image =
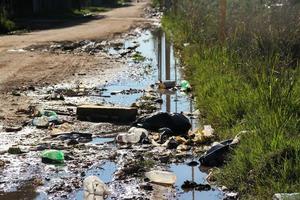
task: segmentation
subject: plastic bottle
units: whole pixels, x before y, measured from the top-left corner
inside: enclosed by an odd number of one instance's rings
[[[185,80],[181,81],[181,84],[180,85],[182,90],[187,91],[185,90],[190,90],[191,88],[191,86],[189,82]]]
[[[44,151],[43,151],[41,155],[42,159],[43,162],[46,163],[63,163],[64,161],[64,153],[62,151],[58,150],[46,150]]]

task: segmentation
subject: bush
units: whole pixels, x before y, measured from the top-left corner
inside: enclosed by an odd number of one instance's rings
[[[13,21],[10,20],[6,17],[5,12],[0,10],[0,33],[6,33],[15,29],[15,25]]]

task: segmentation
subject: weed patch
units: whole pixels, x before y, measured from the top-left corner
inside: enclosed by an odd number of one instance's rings
[[[300,102],[299,63],[300,55],[298,49],[300,42],[299,38],[295,34],[299,33],[300,24],[293,19],[299,17],[300,4],[295,1],[289,1],[285,4],[280,5],[267,1],[241,1],[227,0],[226,40],[222,42],[219,38],[219,1],[189,0],[174,1],[172,8],[168,9],[163,19],[163,26],[167,34],[173,41],[176,48],[181,51],[182,65],[186,66],[186,75],[194,87],[198,107],[201,113],[201,121],[205,124],[211,124],[217,129],[220,139],[228,139],[243,131],[241,142],[227,161],[226,165],[216,174],[219,184],[225,185],[231,189],[240,192],[242,199],[270,199],[274,193],[283,192],[300,192],[300,172],[299,167],[300,157],[300,122],[299,118]]]

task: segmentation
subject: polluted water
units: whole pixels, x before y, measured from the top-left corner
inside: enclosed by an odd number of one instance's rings
[[[70,169],[66,163],[61,166],[48,167],[48,169],[42,177],[44,185],[40,186],[36,190],[30,186],[32,182],[25,181],[13,191],[0,193],[0,199],[48,199],[83,199],[83,192],[82,180],[91,175],[99,177],[109,187],[110,193],[107,199],[127,199],[148,197],[155,200],[159,196],[163,199],[209,199],[216,200],[223,199],[223,193],[214,186],[204,191],[192,189],[183,191],[182,186],[186,180],[202,184],[207,184],[205,179],[208,174],[207,171],[201,171],[200,166],[191,166],[187,165],[193,155],[185,157],[178,162],[157,162],[150,159],[152,154],[165,154],[161,147],[152,147],[148,144],[136,145],[118,145],[115,140],[117,135],[127,132],[131,126],[125,125],[117,125],[105,124],[100,126],[114,129],[109,131],[105,128],[100,128],[96,123],[82,122],[75,122],[80,124],[81,130],[100,133],[93,136],[92,140],[84,143],[87,149],[65,154],[65,159],[70,159],[74,167]],[[95,85],[88,85],[91,90],[81,96],[64,96],[64,103],[70,105],[77,105],[83,102],[89,104],[109,104],[113,106],[130,106],[145,95],[147,90],[153,90],[160,102],[154,110],[170,113],[183,113],[187,115],[192,126],[191,130],[197,129],[200,125],[196,111],[194,99],[190,93],[180,91],[180,89],[168,90],[157,90],[159,83],[166,82],[170,84],[180,85],[184,79],[184,73],[171,42],[166,38],[166,34],[159,28],[135,29],[133,36],[124,36],[123,41],[118,47],[108,46],[104,51],[111,58],[121,59],[126,64],[125,69],[120,71],[110,80],[103,84],[97,84],[96,81],[91,81]],[[145,172],[152,170],[164,171],[168,174],[174,174],[168,183],[174,183],[174,187],[167,187],[150,183],[150,187],[144,180]],[[82,81],[84,86],[84,79],[96,80],[102,77],[86,75]],[[61,183],[60,187],[64,189],[65,193],[55,193],[56,188],[59,192],[58,182]],[[67,88],[68,84],[62,83],[54,88]],[[120,57],[125,50],[130,52],[130,56]],[[28,95],[38,96],[45,95],[38,91]],[[65,189],[69,183],[74,184],[69,191]],[[41,167],[38,167],[34,173],[41,173]],[[134,168],[138,165],[143,165],[145,169]],[[82,170],[78,171],[77,163],[81,164]],[[189,83],[183,82],[187,89]],[[36,154],[34,162],[38,163]],[[199,160],[195,156],[192,160]],[[71,182],[63,184],[66,180]],[[53,103],[48,105],[53,106]]]

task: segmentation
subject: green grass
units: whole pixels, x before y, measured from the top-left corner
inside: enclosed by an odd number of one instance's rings
[[[76,9],[72,12],[76,15],[80,15],[95,14],[103,12],[106,12],[111,10],[111,8],[105,7],[85,7],[81,9]]]
[[[219,134],[220,139],[225,139],[233,137],[241,131],[248,131],[242,135],[241,143],[229,159],[228,163],[217,176],[219,183],[224,185],[245,195],[244,198],[251,197],[255,194],[255,199],[269,199],[275,192],[300,192],[300,167],[299,110],[299,81],[293,82],[295,80],[286,80],[282,77],[276,77],[275,74],[268,75],[264,74],[253,74],[257,79],[257,83],[249,82],[235,70],[234,58],[228,59],[228,56],[222,48],[204,50],[202,57],[199,53],[193,53],[196,50],[184,50],[188,53],[185,58],[186,63],[194,74],[189,76],[192,83],[195,87],[195,91],[197,98],[197,105],[204,117],[203,119],[204,123],[209,123],[216,127]],[[299,76],[299,69],[290,77]],[[293,73],[281,71],[282,74]]]
[[[290,8],[280,9],[268,12],[256,2],[238,1],[228,0],[228,7],[229,11],[227,29],[227,38],[224,44],[218,41],[217,1],[194,0],[190,1],[182,0],[177,7],[170,10],[163,19],[163,26],[168,36],[175,42],[175,47],[181,51],[183,65],[187,66],[186,75],[194,87],[198,107],[202,115],[201,122],[207,124],[212,124],[218,134],[220,140],[231,138],[243,130],[241,142],[229,157],[225,166],[215,174],[220,185],[225,185],[231,189],[239,192],[242,199],[270,199],[274,193],[283,192],[300,192],[300,82],[299,51],[300,41],[294,35],[300,27],[296,22],[288,19],[299,15],[292,12],[300,10],[298,4]],[[240,26],[245,23],[251,24],[251,28]],[[261,19],[272,16],[273,20],[266,21]],[[182,47],[185,42],[191,43],[188,47]],[[254,12],[256,17],[251,17]],[[281,16],[280,21],[277,15]]]

